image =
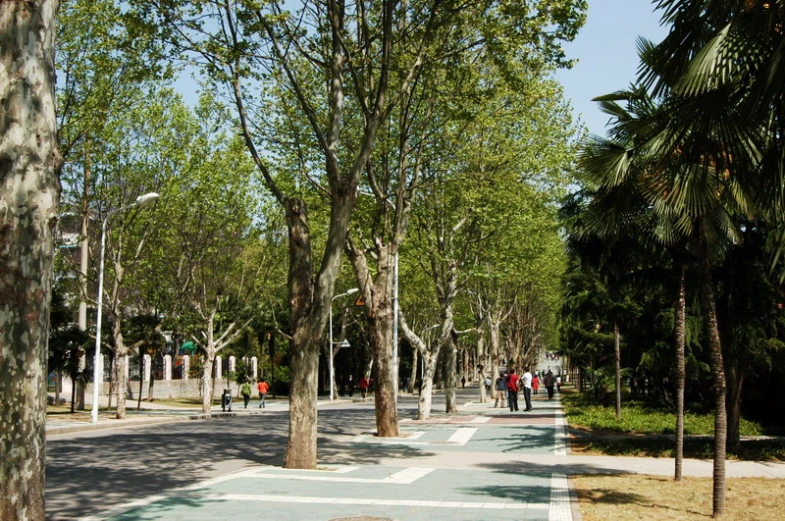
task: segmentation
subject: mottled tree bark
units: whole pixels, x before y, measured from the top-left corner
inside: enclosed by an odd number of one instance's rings
[[[445,397],[446,405],[445,412],[450,413],[458,412],[456,397],[456,390],[457,380],[456,376],[457,356],[457,345],[455,337],[451,330],[443,348],[445,351],[444,375]],[[451,318],[449,323],[453,323]]]
[[[374,392],[377,435],[381,437],[399,437],[398,416],[395,395],[397,379],[393,369],[393,291],[394,253],[392,245],[377,246],[378,270],[374,279],[368,266],[365,254],[353,245],[352,240],[348,240],[346,245],[347,255],[353,266],[357,280],[363,282],[359,284],[365,303],[365,308],[370,330],[370,342],[376,367]]]
[[[45,519],[44,485],[47,352],[51,293],[54,230],[58,212],[59,196],[58,172],[60,160],[57,148],[54,90],[53,46],[57,1],[32,0],[24,2],[0,2],[0,518],[4,521]]]
[[[115,343],[115,361],[117,373],[116,381],[117,389],[116,419],[124,419],[126,415],[127,379],[126,373],[128,360],[128,349],[124,341],[121,326],[121,317],[119,313],[114,316],[113,332]],[[153,379],[153,375],[151,370],[151,383]],[[149,398],[153,395],[148,394]]]

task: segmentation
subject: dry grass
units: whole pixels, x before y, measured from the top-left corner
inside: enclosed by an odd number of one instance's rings
[[[712,482],[710,478],[685,478],[677,484],[671,477],[640,475],[622,475],[618,476],[584,476],[572,478],[578,493],[583,521],[614,520],[658,521],[666,520],[685,521],[710,520],[712,509]],[[780,520],[785,516],[785,480],[760,478],[736,478],[728,480],[726,515],[725,520]]]

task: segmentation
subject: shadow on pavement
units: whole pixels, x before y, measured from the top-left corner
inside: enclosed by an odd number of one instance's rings
[[[282,465],[287,443],[288,412],[263,415],[180,422],[109,431],[98,431],[47,440],[46,499],[48,520],[74,519],[97,513],[133,500],[191,485],[200,481],[258,465]],[[373,465],[383,458],[412,458],[429,456],[430,453],[403,446],[377,445],[366,447],[348,442],[350,436],[354,436],[373,423],[373,408],[352,410],[320,410],[318,448],[319,464],[349,463],[363,465]]]
[[[539,463],[528,461],[512,461],[508,463],[486,463],[476,465],[480,468],[496,472],[522,474],[520,475],[549,476],[552,474],[583,475],[612,475],[627,474],[630,472],[618,469],[605,467],[598,465],[590,465],[579,463],[561,463],[557,464]]]

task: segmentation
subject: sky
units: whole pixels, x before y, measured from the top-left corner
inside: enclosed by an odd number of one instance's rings
[[[564,87],[565,96],[571,101],[576,120],[580,119],[592,134],[604,135],[608,117],[598,110],[592,98],[627,88],[636,76],[638,64],[636,40],[640,35],[658,43],[667,33],[667,29],[659,25],[659,12],[655,13],[651,0],[589,0],[587,21],[575,40],[564,46],[567,56],[579,61],[572,69],[557,71],[555,77]],[[198,101],[197,84],[190,74],[182,74],[175,88],[184,95],[187,103],[193,107]]]
[[[566,56],[579,61],[572,69],[557,71],[556,78],[564,87],[565,96],[570,99],[576,119],[580,118],[592,134],[604,135],[608,116],[600,112],[591,98],[627,88],[636,77],[638,64],[636,41],[639,35],[658,43],[667,33],[667,28],[659,26],[660,12],[653,12],[653,5],[650,0],[588,0],[589,6],[587,20],[575,41],[565,45]]]

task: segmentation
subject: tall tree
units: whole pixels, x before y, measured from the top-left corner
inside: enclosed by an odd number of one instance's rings
[[[3,2],[0,6],[0,125],[0,272],[0,440],[0,518],[10,520],[45,519],[44,491],[46,388],[46,369],[54,246],[54,231],[57,220],[60,191],[58,176],[60,161],[57,144],[54,90],[54,43],[56,14],[60,3],[56,0],[42,0],[27,2]]]

